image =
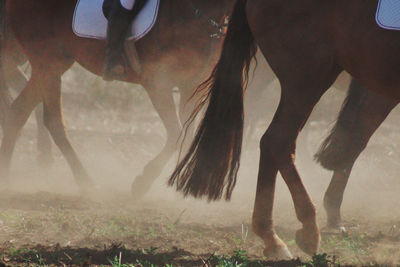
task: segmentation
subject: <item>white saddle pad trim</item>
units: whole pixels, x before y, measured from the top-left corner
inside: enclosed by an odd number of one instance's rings
[[[400,1],[398,0],[379,0],[377,9],[376,14],[376,21],[377,23],[381,28],[393,30],[400,30]]]
[[[107,31],[107,24],[108,22],[104,15],[102,10],[103,0],[79,0],[76,6],[74,14],[72,27],[75,34],[80,37],[99,39],[106,39]],[[157,18],[159,8],[160,0],[148,0],[146,4],[137,16],[132,24],[132,29],[130,34],[128,35],[128,39],[133,40],[138,40],[146,35],[153,27]]]

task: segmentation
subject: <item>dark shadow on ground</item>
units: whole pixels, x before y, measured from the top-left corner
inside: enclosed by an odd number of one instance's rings
[[[111,265],[118,266],[119,259],[121,256],[121,264],[138,264],[134,266],[165,266],[168,264],[174,266],[214,266],[219,265],[218,260],[221,258],[214,255],[195,255],[179,248],[173,248],[169,251],[162,252],[158,252],[153,248],[145,250],[138,249],[136,250],[129,250],[120,244],[114,244],[108,247],[98,248],[84,248],[62,247],[58,245],[49,247],[41,246],[27,247],[20,249],[13,248],[0,250],[2,257],[0,261],[0,267],[7,266],[29,266],[34,265],[45,266],[82,266],[105,265]],[[307,266],[298,259],[289,261],[259,261],[249,262],[244,266]]]

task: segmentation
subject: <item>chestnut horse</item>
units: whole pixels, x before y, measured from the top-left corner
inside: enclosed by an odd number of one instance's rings
[[[63,125],[60,92],[62,74],[76,62],[95,74],[102,75],[105,50],[105,41],[80,38],[73,34],[71,26],[76,0],[62,0],[55,2],[51,0],[14,0],[10,1],[0,0],[0,6],[6,4],[7,25],[15,36],[32,67],[32,75],[27,85],[12,104],[4,126],[4,134],[0,152],[0,159],[2,178],[6,177],[9,169],[12,153],[20,131],[34,107],[40,103],[44,104],[44,122],[55,142],[69,163],[77,183],[84,187],[90,186],[92,182],[68,139]],[[134,195],[138,197],[145,193],[174,152],[181,127],[176,114],[171,88],[177,85],[181,90],[181,98],[185,103],[192,94],[194,86],[204,79],[216,61],[221,41],[222,31],[225,18],[232,8],[233,0],[214,1],[186,0],[161,1],[157,23],[150,33],[136,43],[143,71],[139,74],[129,71],[125,82],[142,83],[167,130],[168,139],[160,154],[145,166],[143,174],[137,177],[132,187]],[[182,104],[180,110],[182,120],[190,113]],[[5,16],[1,16],[3,22]]]
[[[330,1],[307,0],[293,1],[271,0],[237,0],[229,25],[220,59],[209,80],[198,89],[199,93],[208,96],[201,103],[209,103],[204,117],[188,152],[178,165],[169,182],[187,195],[215,200],[221,198],[223,194],[229,199],[235,184],[240,157],[243,127],[243,88],[246,82],[250,61],[255,56],[256,43],[280,81],[281,87],[281,99],[273,120],[260,141],[260,163],[253,217],[253,230],[265,243],[265,255],[273,257],[292,257],[286,245],[275,233],[272,216],[276,176],[279,170],[292,196],[297,217],[303,226],[296,234],[296,241],[299,247],[308,254],[317,253],[320,237],[315,207],[307,191],[295,166],[294,157],[297,137],[316,103],[343,70],[347,71],[364,87],[388,97],[392,104],[386,106],[386,114],[400,99],[400,76],[398,72],[400,65],[400,33],[382,29],[377,26],[375,20],[377,0],[366,1],[358,0],[348,1],[344,0]],[[386,115],[365,117],[358,127],[357,137],[363,145]],[[370,115],[374,113],[370,106],[362,104],[361,111]],[[352,164],[345,163],[345,172],[350,170]]]

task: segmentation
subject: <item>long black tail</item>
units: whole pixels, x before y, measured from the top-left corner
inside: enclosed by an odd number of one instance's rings
[[[11,97],[7,87],[6,82],[4,68],[4,51],[6,43],[7,36],[6,29],[6,0],[0,0],[0,124],[3,125],[6,115],[8,109],[11,103]]]
[[[5,80],[3,68],[3,63],[4,51],[6,39],[6,0],[0,0],[0,75],[1,73],[0,80],[0,84],[2,90],[4,85],[5,87]]]
[[[353,129],[357,127],[357,118],[359,115],[359,108],[371,92],[359,84],[356,80],[352,79],[347,96],[343,104],[337,120],[328,137],[324,140],[314,158],[318,162],[325,168],[330,170],[334,170],[346,168],[347,163],[351,161],[345,156],[350,153],[346,153],[354,144],[351,142],[359,141],[354,139],[354,133]]]
[[[225,188],[225,199],[230,199],[235,184],[240,161],[243,130],[243,90],[247,80],[250,63],[256,52],[256,45],[247,21],[246,12],[246,6],[247,0],[237,0],[228,28],[220,58],[209,79],[197,88],[196,94],[205,94],[205,98],[195,110],[199,110],[208,101],[207,109],[189,151],[176,168],[169,181],[169,185],[176,185],[177,191],[183,191],[184,195],[191,195],[195,197],[207,196],[208,200],[216,200],[221,198]]]
[[[0,79],[2,83],[6,81],[4,81],[3,70],[3,56],[4,52],[3,51],[5,47],[6,37],[6,0],[0,0],[0,70],[2,75],[1,75]]]

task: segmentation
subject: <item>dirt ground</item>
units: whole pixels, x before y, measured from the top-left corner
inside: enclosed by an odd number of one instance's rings
[[[85,84],[92,89],[77,89],[83,78],[72,71],[64,81],[64,108],[68,132],[71,140],[91,176],[100,187],[82,194],[75,185],[69,168],[57,148],[52,149],[55,160],[51,167],[43,169],[37,165],[37,155],[34,119],[30,119],[24,129],[14,154],[11,176],[12,181],[8,188],[0,188],[0,260],[6,264],[25,264],[34,262],[39,265],[52,264],[108,264],[116,257],[121,257],[124,263],[138,258],[145,259],[153,255],[185,265],[202,265],[201,260],[213,255],[229,255],[235,250],[245,251],[253,259],[267,260],[262,257],[263,244],[252,232],[250,223],[255,192],[258,158],[257,141],[272,116],[270,112],[257,123],[256,132],[246,140],[238,184],[231,202],[208,203],[200,200],[184,199],[165,185],[168,174],[173,168],[172,161],[144,199],[139,200],[130,194],[129,189],[134,177],[140,173],[145,163],[157,154],[165,139],[165,131],[141,87],[130,88],[124,84],[107,85],[85,73]],[[343,205],[343,217],[347,232],[338,234],[323,234],[320,252],[330,254],[339,264],[366,265],[374,264],[391,265],[400,265],[400,187],[399,166],[400,152],[397,148],[400,143],[398,120],[400,111],[395,111],[371,141],[369,146],[359,159],[350,178]],[[306,135],[301,135],[299,142],[303,144],[297,153],[300,173],[316,204],[321,228],[325,225],[325,215],[322,205],[322,197],[331,175],[312,161],[312,154],[322,139],[334,115],[323,121],[312,118]],[[275,208],[275,219],[277,232],[288,245],[294,256],[306,261],[311,258],[297,248],[294,238],[295,232],[300,226],[296,219],[289,192],[279,177],[277,189]],[[336,91],[325,95],[325,101],[339,95],[331,104],[337,110],[345,93]],[[276,88],[271,88],[266,100],[271,111],[276,107],[277,95]],[[325,108],[319,105],[316,112]]]

